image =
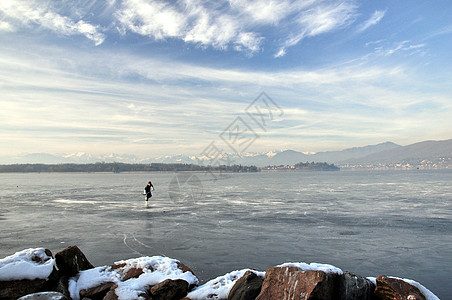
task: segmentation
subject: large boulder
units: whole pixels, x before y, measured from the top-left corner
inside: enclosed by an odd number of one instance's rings
[[[5,300],[9,299],[13,300],[17,299],[22,296],[34,293],[41,291],[45,288],[47,280],[45,279],[36,279],[34,280],[20,280],[4,281],[0,281],[0,299]]]
[[[60,274],[69,277],[77,275],[79,271],[86,270],[94,268],[94,267],[88,260],[82,251],[76,246],[71,246],[59,252],[55,255],[56,264],[59,270]]]
[[[340,295],[339,299],[344,300],[371,300],[375,289],[375,285],[371,281],[366,278],[359,276],[349,272],[344,272],[344,274],[340,275],[339,280],[339,295]]]
[[[237,280],[233,287],[231,289],[228,296],[228,300],[254,300],[259,294],[261,290],[263,282],[263,279],[261,278],[255,273],[251,271],[247,271],[241,278]]]
[[[186,296],[188,291],[189,285],[187,281],[180,279],[175,280],[167,279],[153,286],[150,290],[151,298],[153,300],[178,300]]]
[[[376,277],[376,283],[375,295],[376,299],[383,300],[424,300],[426,299],[422,292],[416,287],[400,279],[383,276]]]
[[[337,292],[338,274],[334,273],[327,273],[323,271],[311,271],[313,270],[304,271],[296,267],[290,266],[283,267],[274,267],[267,269],[261,292],[256,299],[261,300],[288,299],[300,299],[307,300],[312,299],[332,300],[338,297]]]
[[[34,249],[30,248],[19,252],[0,260],[0,299],[17,299],[23,296],[52,289],[56,282],[57,276],[57,272],[54,267],[55,263],[51,251],[43,248],[38,248]]]

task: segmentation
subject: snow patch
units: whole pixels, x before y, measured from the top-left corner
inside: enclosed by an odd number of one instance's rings
[[[242,269],[225,274],[209,281],[203,285],[196,288],[187,295],[187,297],[193,300],[214,299],[227,299],[229,293],[236,281],[242,277],[247,271],[251,271],[263,279],[265,276],[265,272],[259,272],[254,270],[248,269]]]
[[[52,257],[47,255],[44,248],[29,248],[16,253],[10,256],[0,259],[0,281],[6,281],[28,279],[28,280],[41,279],[47,279],[53,270],[54,269],[55,261]]]
[[[332,265],[326,264],[312,263],[308,264],[303,262],[293,262],[295,263],[288,262],[290,263],[286,263],[276,266],[279,267],[296,267],[303,270],[304,271],[322,271],[326,273],[335,273],[339,275],[340,275],[344,274],[342,270]]]
[[[145,293],[148,288],[161,282],[167,279],[182,279],[186,281],[191,285],[199,282],[197,278],[190,272],[184,272],[178,268],[179,261],[171,258],[158,256],[142,257],[133,259],[118,261],[114,265],[124,265],[123,267],[116,269],[106,266],[99,267],[84,271],[79,272],[78,276],[71,278],[69,282],[69,291],[72,299],[76,300],[80,300],[80,291],[86,289],[98,286],[103,283],[112,282],[117,284],[116,294],[120,300],[127,300],[140,299],[139,294]],[[140,268],[144,271],[138,278],[132,278],[125,281],[121,281],[123,273],[133,268]]]
[[[394,277],[388,277],[391,278],[402,280],[413,286],[417,287],[424,296],[425,296],[426,300],[438,300],[440,299],[429,290],[419,283],[413,280],[409,279]]]
[[[440,299],[429,290],[419,283],[413,280],[409,279],[400,278],[391,276],[388,276],[388,278],[399,279],[397,280],[402,280],[413,286],[417,287],[424,296],[425,296],[426,300],[438,300]],[[377,285],[376,278],[377,277],[367,277],[367,279],[371,281],[375,286]]]

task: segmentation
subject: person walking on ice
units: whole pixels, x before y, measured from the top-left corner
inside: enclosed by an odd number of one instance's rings
[[[155,189],[151,181],[150,180],[146,186],[145,185],[144,191],[144,195],[146,195],[146,199],[144,200],[148,201],[148,199],[152,197],[151,189],[151,187],[153,192]]]

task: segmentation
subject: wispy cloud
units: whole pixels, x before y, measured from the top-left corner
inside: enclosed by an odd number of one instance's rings
[[[156,0],[147,1],[141,0],[125,0],[116,14],[120,24],[119,31],[125,34],[127,30],[159,40],[174,38],[205,47],[211,47],[222,50],[231,49],[242,51],[256,52],[260,50],[267,31],[277,32],[278,38],[282,43],[276,57],[284,56],[286,49],[299,43],[302,39],[326,33],[345,27],[353,22],[357,6],[351,1],[332,2],[320,1],[283,0],[279,1],[261,0],[248,1],[236,0],[209,2],[194,0],[171,2]]]
[[[115,152],[142,154],[168,153],[168,144],[174,143],[170,151],[193,154],[200,151],[235,119],[265,86],[265,91],[285,109],[285,117],[260,140],[262,150],[268,149],[269,145],[294,141],[292,147],[304,139],[334,136],[339,139],[359,140],[366,139],[378,142],[383,137],[389,139],[394,122],[387,122],[389,115],[400,121],[400,114],[409,121],[412,116],[404,113],[409,107],[425,100],[425,96],[404,92],[404,71],[397,66],[386,68],[359,63],[307,71],[300,68],[289,71],[275,71],[271,72],[204,67],[194,64],[115,53],[104,49],[89,52],[66,48],[58,49],[39,47],[32,54],[0,50],[0,81],[2,85],[2,110],[0,114],[0,145],[4,145],[2,152],[14,151],[6,147],[19,147],[28,152],[42,151],[69,152],[73,149],[90,152],[109,152],[112,147]],[[436,97],[435,102],[443,108],[444,113],[437,114],[438,119],[448,122],[444,117],[450,109],[446,107],[448,98]],[[17,134],[24,138],[23,143],[17,140]],[[72,58],[69,66],[66,62],[68,56]],[[133,82],[128,81],[131,77],[140,79]]]
[[[79,34],[83,35],[89,39],[94,41],[95,45],[100,45],[105,40],[105,35],[101,33],[99,27],[88,23],[82,20],[75,21],[68,17],[55,12],[53,8],[47,3],[39,1],[19,1],[12,0],[8,1],[0,1],[0,14],[2,14],[9,20],[18,26],[24,26],[37,25],[55,32],[62,35],[75,35]]]
[[[376,10],[368,20],[359,25],[357,30],[358,32],[362,32],[373,26],[378,24],[383,18],[385,15],[387,11],[388,10]]]
[[[426,44],[424,43],[414,44],[410,41],[409,40],[405,40],[397,43],[394,45],[386,47],[381,45],[380,46],[379,43],[374,44],[377,45],[374,49],[375,50],[375,54],[381,56],[388,56],[400,53],[402,53],[406,55],[412,55],[416,54],[421,55],[425,55],[426,53]]]
[[[211,46],[215,48],[224,50],[231,46],[235,46],[234,49],[239,50],[245,49],[253,52],[259,49],[262,38],[255,32],[247,31],[237,18],[233,15],[219,8],[221,4],[208,6],[206,2],[198,1],[183,1],[172,3],[153,0],[149,1],[137,0],[124,0],[120,9],[115,15],[124,29],[159,40],[167,38],[175,38],[180,39],[188,43],[192,43],[204,46]]]
[[[284,56],[287,48],[296,45],[305,38],[327,33],[347,26],[353,22],[357,8],[355,4],[351,2],[339,2],[341,3],[323,4],[317,5],[303,10],[298,13],[294,21],[294,28],[291,32],[289,38],[285,40],[282,46],[274,56],[279,57]]]
[[[441,28],[427,35],[424,39],[429,39],[444,35],[451,34],[452,34],[452,25],[450,25]]]

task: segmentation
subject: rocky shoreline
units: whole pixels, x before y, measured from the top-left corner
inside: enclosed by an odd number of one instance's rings
[[[269,268],[264,272],[247,269],[231,272],[200,285],[193,271],[178,260],[160,256],[146,257],[119,261],[110,266],[94,267],[77,246],[71,246],[53,255],[49,249],[40,248],[23,250],[0,260],[0,300],[18,299],[23,300],[37,299],[48,300],[100,300],[132,299],[161,300],[196,300],[201,299],[236,300],[302,299],[349,300],[382,300],[397,299],[418,300],[423,299],[434,300],[440,299],[420,284],[411,280],[385,276],[379,276],[375,278],[366,278],[340,269],[330,265],[313,263],[288,263]]]

